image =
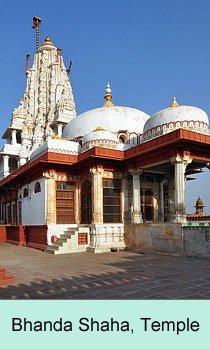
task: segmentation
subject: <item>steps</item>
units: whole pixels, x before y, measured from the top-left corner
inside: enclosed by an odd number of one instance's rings
[[[78,245],[78,230],[77,230],[74,228],[67,228],[67,230],[65,230],[63,234],[61,234],[57,241],[53,243],[51,244],[53,245],[48,246],[46,252],[52,254],[58,254],[71,253],[75,253],[82,252],[86,250],[86,247]]]
[[[0,268],[0,287],[3,286],[5,286],[10,285],[15,283],[15,278],[13,274],[6,273],[5,269],[1,267]]]

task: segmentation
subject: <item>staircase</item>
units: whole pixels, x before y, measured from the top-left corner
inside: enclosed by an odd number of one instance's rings
[[[0,287],[3,286],[5,286],[10,285],[15,283],[15,278],[13,274],[10,274],[6,273],[5,269],[1,267],[0,268]]]
[[[86,248],[87,247],[78,245],[78,231],[73,228],[67,228],[67,230],[62,234],[60,236],[57,241],[48,246],[46,252],[52,254],[56,254],[73,253],[82,252],[86,250]]]

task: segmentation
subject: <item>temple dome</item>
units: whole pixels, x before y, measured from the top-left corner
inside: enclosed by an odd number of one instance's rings
[[[85,150],[86,149],[87,149],[94,146],[100,146],[105,147],[116,148],[116,147],[118,143],[118,139],[116,135],[112,132],[108,130],[104,129],[100,127],[97,127],[97,128],[83,137],[82,144]]]
[[[207,113],[203,110],[197,107],[193,106],[186,106],[178,104],[175,98],[174,98],[170,106],[156,113],[149,118],[145,124],[144,129],[144,138],[152,134],[157,137],[157,133],[164,130],[167,132],[173,131],[174,129],[181,128],[186,128],[191,130],[195,130],[197,132],[206,133],[209,123],[208,117]]]
[[[128,107],[119,106],[115,106],[111,101],[112,96],[111,93],[111,88],[108,82],[106,90],[106,95],[103,97],[107,100],[102,107],[87,111],[77,116],[66,125],[63,132],[63,137],[71,140],[74,139],[78,139],[79,137],[83,137],[99,127],[108,130],[112,132],[117,132],[124,131],[130,133],[135,132],[141,134],[143,133],[143,129],[145,122],[149,119],[149,115],[140,110]]]

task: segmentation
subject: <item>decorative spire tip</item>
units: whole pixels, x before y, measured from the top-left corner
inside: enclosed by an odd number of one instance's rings
[[[105,92],[107,93],[105,94],[104,98],[106,101],[103,106],[104,107],[111,107],[115,105],[111,102],[112,96],[111,92],[112,93],[111,87],[109,82],[108,81]]]
[[[177,102],[176,97],[174,97],[172,103],[171,101],[170,107],[178,107],[179,105]]]

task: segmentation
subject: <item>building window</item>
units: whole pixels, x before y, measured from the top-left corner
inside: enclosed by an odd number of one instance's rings
[[[110,179],[104,179],[103,182],[103,219],[104,223],[117,223],[121,222],[121,207],[120,186],[120,180]]]
[[[23,195],[24,199],[26,197],[28,197],[28,189],[26,188],[24,188]]]
[[[64,224],[75,223],[74,212],[74,187],[72,183],[66,182],[57,182],[56,185],[56,220],[57,224]]]
[[[90,224],[92,220],[92,198],[91,187],[91,183],[89,180],[85,180],[82,185],[81,190],[81,223],[84,224]]]
[[[6,205],[6,224],[11,224],[11,204],[10,203]]]
[[[143,221],[153,221],[154,219],[154,206],[153,191],[151,190],[141,190],[141,209]]]
[[[17,224],[17,219],[16,208],[16,204],[14,201],[12,204],[12,224],[15,225]]]
[[[5,205],[3,204],[1,204],[0,216],[0,220],[2,224],[4,223],[5,219]]]
[[[42,192],[41,191],[41,187],[40,182],[36,182],[35,185],[34,193]]]

